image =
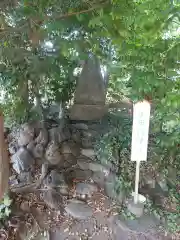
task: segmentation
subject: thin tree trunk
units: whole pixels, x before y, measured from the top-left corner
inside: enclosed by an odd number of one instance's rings
[[[5,193],[7,193],[8,189],[9,173],[9,159],[8,155],[7,144],[5,143],[4,134],[4,120],[2,115],[0,112],[0,200],[2,199]]]

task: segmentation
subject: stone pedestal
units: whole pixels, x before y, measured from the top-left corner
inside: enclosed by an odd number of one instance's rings
[[[127,207],[130,212],[137,217],[141,217],[143,215],[144,211],[144,204],[140,203],[135,204],[133,200],[131,200],[128,202],[128,206]]]
[[[82,120],[87,121],[96,120],[100,119],[107,113],[108,109],[105,105],[90,105],[80,104],[76,104],[72,106],[70,113],[70,119],[75,120]]]

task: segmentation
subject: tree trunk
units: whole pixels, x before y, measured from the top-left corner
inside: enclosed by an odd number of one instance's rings
[[[9,159],[8,155],[7,144],[5,143],[4,134],[4,121],[3,117],[0,112],[0,200],[2,199],[5,193],[7,193],[8,189],[9,173]]]

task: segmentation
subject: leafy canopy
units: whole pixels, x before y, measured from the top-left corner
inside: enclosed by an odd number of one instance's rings
[[[72,99],[76,78],[74,71],[88,55],[88,53],[94,52],[107,67],[110,80],[108,93],[112,101],[117,100],[126,96],[133,100],[144,98],[151,99],[155,102],[157,109],[156,113],[158,121],[169,121],[169,116],[174,114],[172,121],[176,122],[180,119],[179,112],[180,101],[178,97],[180,93],[179,66],[180,44],[179,39],[180,1],[160,0],[122,0],[74,1],[70,0],[66,1],[58,0],[51,1],[37,0],[30,1],[26,0],[19,1],[1,1],[0,26],[0,36],[1,40],[0,51],[0,70],[1,74],[0,83],[2,88],[5,92],[7,113],[20,117],[28,117],[34,105],[34,98],[38,104],[44,99],[49,103],[53,101],[62,101],[66,103]]]

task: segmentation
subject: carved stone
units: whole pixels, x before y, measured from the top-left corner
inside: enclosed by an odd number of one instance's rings
[[[70,118],[74,120],[92,120],[99,119],[104,115],[106,111],[105,107],[106,91],[106,84],[101,72],[100,65],[98,59],[95,57],[89,57],[89,59],[85,62],[81,75],[77,84],[75,95],[74,102],[75,103],[70,112]]]

